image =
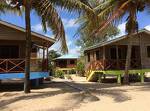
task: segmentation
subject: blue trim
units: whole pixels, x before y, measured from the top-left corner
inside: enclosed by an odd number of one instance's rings
[[[2,73],[1,75],[0,73],[0,78],[1,80],[10,79],[22,79],[26,76],[25,75],[24,73]],[[30,75],[30,80],[35,79],[47,77],[49,77],[49,72],[31,72]]]

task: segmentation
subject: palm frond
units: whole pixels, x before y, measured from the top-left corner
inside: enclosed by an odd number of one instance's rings
[[[33,7],[41,18],[42,20],[42,24],[44,28],[45,32],[47,29],[47,25],[50,29],[51,27],[51,30],[55,36],[55,39],[61,42],[61,50],[63,53],[67,53],[68,51],[67,45],[66,43],[66,39],[64,27],[60,17],[59,16],[57,12],[57,11],[52,3],[48,0],[37,0],[33,3]]]

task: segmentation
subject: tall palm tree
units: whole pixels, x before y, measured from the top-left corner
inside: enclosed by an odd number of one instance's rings
[[[30,17],[31,3],[30,5],[31,0],[26,0],[25,7],[25,19],[26,23],[25,21],[26,25],[26,54],[25,69],[25,79],[24,83],[25,81],[24,88],[24,92],[26,93],[30,93],[30,64],[31,50],[31,25],[30,20],[31,22]]]
[[[128,14],[128,16],[126,26],[126,31],[128,34],[129,42],[128,47],[126,60],[125,71],[124,83],[127,84],[129,83],[129,80],[128,71],[130,67],[131,55],[131,50],[132,46],[131,45],[131,41],[130,36],[138,30],[137,13],[138,11],[142,11],[144,10],[146,5],[150,4],[150,0],[106,0],[104,1],[100,1],[99,6],[95,8],[96,10],[100,11],[99,16],[100,17],[106,17],[108,18],[99,24],[99,28],[93,32],[96,33],[101,32],[103,30],[110,24],[116,25],[116,21],[118,24],[118,22],[124,15]]]
[[[20,6],[24,6],[25,7],[26,27],[26,57],[25,74],[25,79],[24,83],[25,83],[24,87],[24,91],[25,93],[29,93],[30,91],[30,85],[29,81],[30,73],[30,65],[31,39],[31,30],[30,17],[30,13],[31,9],[37,10],[36,11],[41,18],[42,20],[42,25],[45,32],[47,31],[47,27],[51,28],[52,31],[55,36],[55,39],[61,42],[61,49],[63,53],[69,52],[66,44],[65,32],[63,24],[57,12],[56,7],[58,6],[62,8],[66,9],[70,11],[76,11],[80,12],[83,10],[90,15],[94,14],[93,13],[93,9],[92,11],[87,2],[85,1],[87,0],[9,0],[12,2],[9,4],[14,4],[12,5],[19,9],[20,9]]]
[[[25,62],[25,72],[24,87],[24,92],[26,93],[30,93],[30,65],[31,49],[31,25],[30,20],[31,22],[30,18],[31,4],[31,0],[22,0],[24,1],[20,0],[6,0],[6,3],[10,5],[8,6],[14,7],[12,8],[20,10],[20,5],[21,7],[24,3],[25,11],[25,23],[26,29],[25,27],[26,31],[26,51],[25,55],[26,53],[25,57],[26,55]]]
[[[105,17],[104,18],[104,19],[103,19],[99,17],[98,18],[99,13],[100,12],[94,9],[98,6],[99,6],[99,1],[97,0],[89,0],[89,6],[94,12],[95,13],[91,19],[89,19],[89,14],[87,13],[83,14],[78,18],[77,23],[81,24],[80,25],[80,26],[77,31],[76,35],[78,36],[79,34],[80,38],[77,41],[77,45],[81,46],[82,47],[81,50],[83,49],[83,50],[88,47],[92,45],[94,45],[100,42],[101,42],[105,41],[118,34],[119,32],[119,30],[117,28],[110,24],[109,26],[105,28],[106,29],[99,33],[95,34],[97,35],[92,34],[91,36],[91,31],[94,30],[95,30],[99,27],[99,23],[100,24],[102,20],[105,20]]]

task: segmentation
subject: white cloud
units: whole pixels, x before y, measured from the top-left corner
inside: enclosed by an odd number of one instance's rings
[[[34,25],[30,28],[34,31],[37,32],[43,32],[43,28],[41,24],[40,23],[38,24]],[[47,30],[48,31],[50,31],[49,27]]]
[[[149,25],[145,27],[145,29],[150,31],[150,25]]]
[[[120,36],[125,34],[125,28],[126,22],[123,23],[119,25],[118,26],[119,31],[120,29],[120,35],[119,33]]]
[[[69,54],[73,54],[79,56],[80,54],[80,47],[75,47],[70,49],[69,50]]]
[[[33,31],[38,32],[42,32],[43,30],[42,26],[40,25],[42,24],[37,24],[31,27]]]
[[[61,43],[57,42],[51,46],[49,50],[54,50],[60,52],[59,48],[60,50],[60,44]]]
[[[62,20],[65,28],[70,28],[77,27],[80,26],[76,23],[76,19],[69,19],[63,18]]]
[[[74,41],[76,40],[74,40],[68,36],[65,37],[67,37],[66,40],[69,52],[67,53],[72,54],[74,54],[79,56],[80,54],[80,47],[75,46]],[[54,50],[59,52],[60,53],[61,53],[60,48],[60,44],[61,46],[60,42],[58,42],[54,44],[49,50]]]
[[[75,47],[70,47],[68,46],[69,51],[68,54],[71,54],[79,56],[80,54],[80,47],[73,46]],[[60,53],[61,53],[60,48],[60,43],[57,43],[53,45],[49,50],[54,50],[59,52]]]

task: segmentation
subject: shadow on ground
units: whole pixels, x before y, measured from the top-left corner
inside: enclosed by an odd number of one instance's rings
[[[29,100],[34,99],[34,100],[42,98],[42,99],[45,98],[55,96],[60,94],[71,93],[71,94],[74,93],[71,97],[65,99],[70,100],[76,100],[76,104],[75,102],[73,105],[62,108],[51,109],[48,110],[55,111],[59,111],[61,109],[61,111],[64,111],[72,109],[78,106],[79,108],[80,103],[87,102],[99,101],[99,99],[98,98],[94,96],[84,92],[80,92],[80,91],[71,87],[67,85],[62,82],[48,82],[44,84],[39,87],[33,87],[34,91],[30,93],[32,94],[23,94],[23,83],[21,82],[15,82],[11,83],[4,83],[0,85],[0,94],[1,92],[0,98],[0,109],[2,110],[6,110],[9,106],[9,105],[22,100]],[[50,91],[46,91],[42,90],[41,91],[38,89],[45,89],[48,88],[54,88],[59,90]],[[8,99],[1,99],[3,97],[10,98]],[[63,88],[62,86],[63,84]]]
[[[150,82],[143,83],[137,82],[139,83],[132,83],[129,85],[127,86],[131,86],[129,90],[126,86],[126,88],[122,88],[120,87],[125,87],[125,85],[120,85],[116,83],[95,83],[97,82],[93,83],[78,83],[74,82],[74,84],[75,84],[79,87],[83,87],[84,89],[88,89],[88,91],[95,95],[103,96],[107,96],[113,98],[114,101],[117,102],[123,102],[133,99],[125,92],[128,92],[128,90],[143,91],[150,91]],[[134,87],[133,89],[132,86]],[[133,86],[138,86],[136,87]]]
[[[52,109],[48,109],[51,111],[63,111],[70,110],[77,107],[77,105],[79,109],[81,103],[88,102],[92,102],[99,101],[101,96],[107,96],[113,98],[115,102],[123,102],[133,99],[128,95],[126,93],[128,90],[120,88],[118,87],[123,87],[120,85],[115,83],[109,84],[97,83],[93,83],[81,82],[83,83],[70,82],[70,83],[75,85],[78,87],[85,89],[88,92],[80,92],[80,91],[65,84],[63,83],[65,82],[49,82],[44,84],[39,87],[34,87],[34,92],[28,95],[22,94],[24,95],[20,95],[18,94],[23,93],[23,83],[21,82],[17,83],[9,83],[1,84],[0,87],[0,93],[4,93],[4,94],[0,96],[0,106],[1,110],[3,109],[7,109],[7,107],[11,104],[21,100],[26,100],[44,98],[53,96],[66,93],[78,93],[76,94],[67,99],[75,99],[78,101],[71,106],[71,107],[60,108]],[[145,84],[137,83],[133,83],[135,84],[130,84],[131,88],[133,86],[140,86],[138,87],[137,87],[133,90],[142,91],[150,91],[150,83],[143,83]],[[58,90],[54,91],[40,91],[37,89],[44,89],[47,88],[58,88]],[[1,96],[6,97],[14,96],[16,97],[9,99],[5,100],[1,100]],[[15,95],[17,95],[19,96],[15,96]],[[63,88],[62,86],[63,84]],[[16,92],[17,90],[17,94]],[[37,90],[39,91],[36,91]]]

